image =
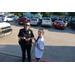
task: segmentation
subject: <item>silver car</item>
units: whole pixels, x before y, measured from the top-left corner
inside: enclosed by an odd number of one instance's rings
[[[44,18],[43,17],[41,26],[47,26],[51,27],[52,25],[52,23],[51,18]]]
[[[34,18],[30,20],[30,24],[33,25],[38,25],[37,22],[38,24],[38,19],[36,18]]]

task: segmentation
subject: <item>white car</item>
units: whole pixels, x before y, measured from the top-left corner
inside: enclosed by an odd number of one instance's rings
[[[51,27],[52,25],[52,23],[51,18],[43,18],[42,21],[41,26],[47,26]]]
[[[12,32],[11,25],[8,23],[7,22],[3,22],[2,18],[0,18],[0,37],[2,37],[8,35]]]
[[[13,21],[14,19],[14,17],[12,16],[5,16],[3,19],[3,21]]]
[[[34,18],[30,20],[30,24],[33,25],[37,25],[39,19],[35,18]]]

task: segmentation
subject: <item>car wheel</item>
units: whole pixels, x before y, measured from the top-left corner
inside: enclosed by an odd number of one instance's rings
[[[56,29],[56,26],[53,27]]]
[[[39,25],[38,23],[37,26]]]
[[[8,21],[9,20],[5,21],[8,22]]]
[[[43,25],[40,26],[43,27]]]
[[[73,26],[70,27],[73,29]]]
[[[22,25],[20,23],[17,24]]]
[[[51,26],[48,27],[51,28]]]
[[[67,24],[67,27],[69,27],[69,24]]]

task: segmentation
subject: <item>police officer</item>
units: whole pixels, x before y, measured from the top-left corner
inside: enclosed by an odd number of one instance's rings
[[[28,21],[24,23],[24,28],[22,29],[20,29],[18,36],[19,37],[21,41],[20,40],[21,44],[20,44],[22,51],[22,61],[24,62],[26,57],[25,53],[26,55],[26,51],[27,49],[27,54],[29,62],[31,62],[31,48],[32,44],[31,46],[32,40],[34,37],[33,31],[30,29],[30,22]]]

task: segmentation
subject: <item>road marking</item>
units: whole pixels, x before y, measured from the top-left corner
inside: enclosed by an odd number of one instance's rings
[[[54,61],[43,59],[41,60],[44,62],[56,62]],[[35,57],[31,57],[32,60],[36,60]]]

